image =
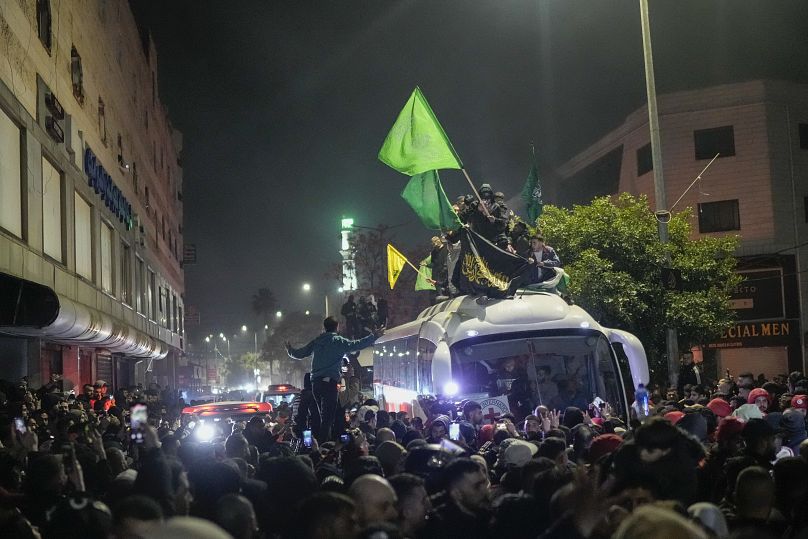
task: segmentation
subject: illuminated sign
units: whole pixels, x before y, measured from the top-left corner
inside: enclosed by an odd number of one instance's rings
[[[794,319],[746,322],[737,323],[723,331],[718,341],[708,344],[708,348],[740,348],[749,347],[782,346],[795,343],[799,345],[799,321]]]
[[[87,147],[84,156],[84,170],[88,178],[88,185],[92,187],[97,195],[103,200],[106,206],[111,212],[117,216],[120,222],[125,223],[127,230],[131,230],[133,225],[132,211],[132,207],[121,191],[114,183],[111,177],[107,172],[89,147]]]

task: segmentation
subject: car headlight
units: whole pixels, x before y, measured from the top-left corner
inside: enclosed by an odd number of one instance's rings
[[[194,432],[198,440],[204,442],[208,442],[214,438],[216,434],[216,430],[211,424],[203,423],[198,425]]]

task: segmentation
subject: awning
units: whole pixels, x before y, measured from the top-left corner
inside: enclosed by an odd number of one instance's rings
[[[167,355],[169,348],[167,344],[152,337],[107,314],[58,294],[48,287],[0,272],[0,333],[16,336],[44,338],[56,343],[106,348],[111,352],[142,358],[161,359]]]

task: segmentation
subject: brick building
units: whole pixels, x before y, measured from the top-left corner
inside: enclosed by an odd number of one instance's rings
[[[172,128],[158,94],[156,49],[148,34],[139,30],[126,0],[90,0],[79,3],[49,0],[19,0],[0,3],[0,378],[14,381],[25,375],[36,388],[54,372],[63,373],[66,389],[101,378],[116,386],[153,382],[172,386],[183,348],[182,194],[181,135]]]
[[[685,195],[675,210],[692,207],[694,235],[737,234],[741,239],[738,251],[739,270],[747,280],[732,295],[739,322],[708,348],[715,350],[719,373],[748,371],[770,375],[805,369],[804,334],[808,325],[805,299],[808,295],[808,241],[808,85],[780,81],[758,80],[662,95],[658,101],[667,203],[672,205],[716,153],[721,154],[699,183]],[[654,188],[647,109],[643,107],[630,114],[622,124],[557,169],[560,180],[547,186],[548,200],[564,206],[587,202],[595,196],[625,192],[647,195],[654,207]]]

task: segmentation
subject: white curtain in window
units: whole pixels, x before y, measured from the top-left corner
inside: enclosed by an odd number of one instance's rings
[[[45,253],[56,260],[63,261],[62,242],[62,174],[43,156],[42,161],[43,209],[43,248]]]
[[[89,280],[93,279],[92,270],[93,266],[92,249],[91,206],[76,192],[74,196],[75,202],[75,244],[76,266],[76,273],[81,276]]]
[[[113,266],[112,261],[112,243],[113,232],[111,227],[102,221],[101,226],[100,244],[101,260],[101,286],[104,291],[112,293],[112,270]]]
[[[18,237],[22,237],[22,209],[21,186],[21,131],[4,112],[0,111],[0,226]]]

